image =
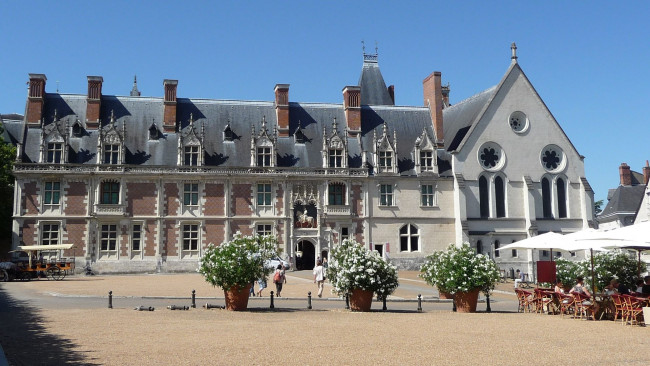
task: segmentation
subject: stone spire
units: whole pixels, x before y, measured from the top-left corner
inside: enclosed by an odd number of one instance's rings
[[[141,96],[141,92],[138,90],[137,85],[137,76],[134,76],[133,88],[132,89],[130,93],[130,96]]]
[[[512,56],[511,54],[511,59],[513,63],[517,63],[517,58],[518,58],[516,54],[517,47],[515,42],[514,41],[511,45],[511,50]]]

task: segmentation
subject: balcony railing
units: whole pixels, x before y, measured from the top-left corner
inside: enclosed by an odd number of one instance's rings
[[[124,216],[126,211],[124,205],[103,204],[96,204],[95,207],[94,212],[96,215],[107,216]]]
[[[325,208],[325,213],[330,216],[334,215],[349,216],[351,215],[351,207],[348,205],[326,205]]]

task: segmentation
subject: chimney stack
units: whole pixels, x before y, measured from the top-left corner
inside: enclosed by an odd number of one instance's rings
[[[649,160],[646,160],[646,164],[643,168],[644,184],[648,185],[648,184],[650,180],[650,165],[648,161]]]
[[[390,97],[393,103],[393,106],[395,103],[395,93],[394,89],[395,89],[394,85],[390,85],[387,89]]]
[[[434,131],[437,139],[436,143],[440,148],[443,144],[444,138],[442,113],[443,105],[443,98],[441,80],[441,72],[435,71],[423,80],[424,105],[429,107]]]
[[[343,90],[344,108],[348,131],[351,138],[361,133],[361,107],[360,103],[361,99],[361,88],[358,86],[345,86]]]
[[[87,76],[88,84],[87,104],[86,111],[86,129],[97,129],[100,124],[100,119],[101,99],[102,91],[103,77],[99,76]]]
[[[274,91],[275,91],[275,106],[278,130],[279,137],[289,137],[289,84],[276,84]]]
[[[631,186],[632,182],[631,172],[630,168],[626,163],[622,163],[619,168],[620,178],[620,185],[625,186]]]
[[[39,127],[41,122],[44,102],[45,86],[47,78],[44,74],[33,74],[29,73],[29,91],[27,105],[26,119],[28,127]]]
[[[177,90],[178,80],[164,79],[164,109],[163,126],[164,132],[175,132],[177,119]]]

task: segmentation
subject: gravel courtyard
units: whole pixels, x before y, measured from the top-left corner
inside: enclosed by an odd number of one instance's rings
[[[527,363],[538,365],[647,365],[647,356],[641,351],[650,347],[650,329],[605,321],[589,321],[542,315],[516,313],[515,295],[497,294],[494,313],[459,314],[450,312],[448,304],[425,303],[424,312],[418,313],[410,304],[382,313],[380,303],[374,303],[371,313],[352,313],[343,309],[340,301],[314,301],[314,310],[305,310],[303,299],[281,299],[274,310],[268,309],[266,300],[257,299],[251,302],[253,310],[245,312],[233,312],[217,309],[207,310],[200,308],[201,302],[219,303],[220,299],[198,300],[199,308],[175,312],[158,305],[155,311],[134,311],[126,302],[146,302],[141,296],[187,296],[187,288],[195,288],[199,294],[211,291],[208,296],[223,296],[194,275],[120,276],[72,277],[63,281],[12,282],[0,284],[0,342],[11,365],[261,365],[313,365],[332,364],[355,365],[385,364],[516,365]],[[313,287],[308,274],[290,273],[284,296],[300,296]],[[412,298],[412,294],[426,288],[413,274],[405,273],[399,275],[405,288],[400,290],[403,297]],[[115,297],[115,309],[107,309],[105,295],[108,288],[126,297]],[[188,304],[187,300],[166,299],[170,303]],[[406,284],[422,287],[409,289]],[[479,304],[479,310],[485,309],[485,304]]]

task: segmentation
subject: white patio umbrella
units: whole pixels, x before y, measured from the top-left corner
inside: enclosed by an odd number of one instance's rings
[[[563,241],[565,240],[564,235],[553,232],[549,232],[539,235],[530,237],[498,248],[498,250],[519,249],[547,249],[551,250],[551,259],[552,257],[552,252],[554,248],[558,248],[558,246],[562,246]],[[533,257],[533,274],[535,271],[535,262]]]

